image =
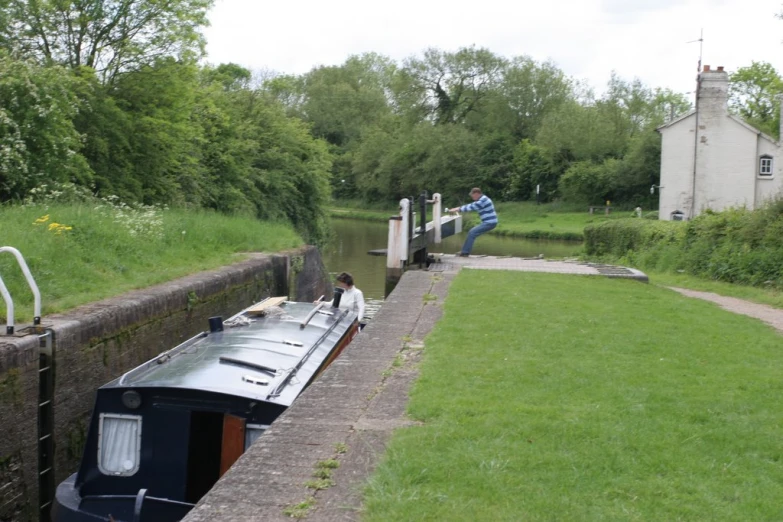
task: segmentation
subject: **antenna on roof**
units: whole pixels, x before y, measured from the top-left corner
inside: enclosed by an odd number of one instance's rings
[[[703,27],[700,31],[700,38],[698,39],[686,42],[687,43],[693,43],[698,42],[700,43],[699,50],[699,57],[697,67],[697,73],[700,73],[702,68],[703,43],[704,40],[703,35]]]
[[[704,49],[704,30],[703,27],[699,33],[699,40],[692,40],[684,43],[694,43],[699,42],[699,62],[696,66],[696,101],[698,104],[699,98],[699,74],[701,74],[701,59]]]
[[[695,113],[694,140],[693,167],[691,189],[690,212],[689,218],[693,217],[695,212],[696,198],[696,185],[697,163],[699,132],[699,100],[702,63],[703,45],[703,27],[700,31],[700,38],[686,43],[690,43],[699,42],[699,58],[697,67],[697,71],[695,97],[695,105],[694,103]]]

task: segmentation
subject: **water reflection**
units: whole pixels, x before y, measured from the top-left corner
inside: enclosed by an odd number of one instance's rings
[[[368,305],[368,310],[384,299],[386,260],[384,256],[372,256],[367,253],[372,249],[386,249],[388,237],[388,224],[384,222],[370,222],[358,220],[333,218],[332,225],[335,232],[335,240],[322,251],[323,260],[328,271],[334,275],[342,271],[350,272],[354,277],[356,286],[363,291]],[[575,255],[581,251],[583,244],[576,242],[541,240],[515,239],[484,234],[476,240],[473,253],[479,255],[534,257],[541,255],[547,258],[561,258]],[[456,236],[447,238],[439,245],[431,245],[429,253],[454,253],[459,251],[466,236],[466,231]]]

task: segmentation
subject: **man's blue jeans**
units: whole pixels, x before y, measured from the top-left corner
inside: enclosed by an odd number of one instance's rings
[[[498,223],[481,223],[470,230],[462,248],[461,251],[464,254],[470,254],[472,250],[475,241],[478,236],[487,232],[488,232],[496,227]]]

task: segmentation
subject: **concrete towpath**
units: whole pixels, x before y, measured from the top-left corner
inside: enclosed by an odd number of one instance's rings
[[[735,313],[744,315],[758,319],[768,324],[783,334],[783,310],[766,305],[751,302],[737,298],[722,296],[714,293],[684,289],[675,287],[667,287],[688,297],[703,299],[714,303],[728,311]]]
[[[486,256],[460,257],[435,253],[435,262],[426,270],[411,270],[406,273],[368,326],[330,367],[245,453],[182,522],[226,522],[285,521],[298,518],[319,522],[357,521],[361,519],[362,488],[378,463],[394,430],[412,423],[405,414],[409,390],[417,376],[417,365],[424,347],[423,340],[443,314],[441,304],[446,297],[451,282],[462,268],[514,270],[628,278],[647,282],[647,275],[634,269],[573,261],[554,261]],[[683,294],[712,300],[732,311],[761,318],[783,328],[783,311],[711,294],[675,289]]]
[[[508,270],[585,275],[599,275],[614,278],[628,278],[646,282],[649,278],[642,272],[632,268],[573,260],[563,260],[553,261],[542,258],[528,258],[489,256],[473,256],[463,257],[451,254],[432,254],[436,262],[430,265],[429,270],[434,272],[449,271],[457,271],[462,268]]]

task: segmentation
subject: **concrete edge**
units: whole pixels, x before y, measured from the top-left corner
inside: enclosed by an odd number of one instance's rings
[[[272,426],[234,465],[182,522],[277,520],[289,520],[292,516],[320,522],[354,520],[361,515],[361,487],[384,453],[385,447],[394,430],[412,424],[405,416],[409,387],[415,380],[418,355],[424,347],[423,340],[442,315],[442,305],[454,274],[407,271],[374,319],[319,379]],[[340,466],[330,472],[324,489],[318,489],[319,465],[333,460]]]

